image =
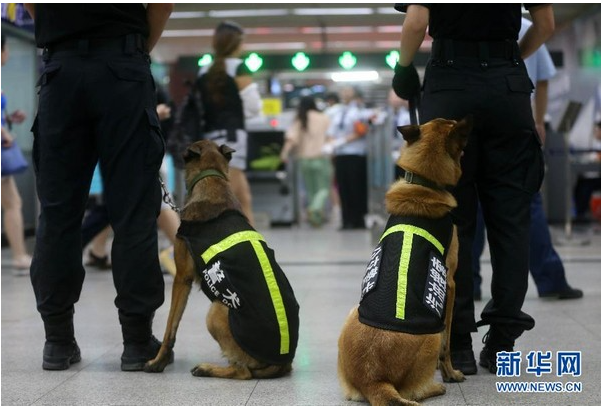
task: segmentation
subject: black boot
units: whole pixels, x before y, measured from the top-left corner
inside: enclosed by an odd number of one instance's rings
[[[472,342],[471,333],[461,333],[457,334],[452,332],[450,338],[450,355],[453,368],[461,371],[465,375],[475,375],[477,372],[477,367],[472,346]]]
[[[496,325],[491,325],[490,328],[483,338],[483,342],[485,345],[480,354],[480,358],[479,365],[485,368],[487,368],[490,373],[495,374],[497,373],[497,353],[502,351],[511,352],[513,351],[515,340],[514,336],[504,328],[502,328]]]
[[[42,368],[45,370],[65,370],[69,368],[71,364],[80,362],[81,358],[80,351],[74,336],[73,317],[73,311],[62,315],[45,317],[44,322],[46,340],[43,351],[43,361]]]
[[[152,322],[153,316],[148,317],[125,316],[120,313],[120,321],[122,329],[124,349],[121,358],[121,367],[122,371],[141,371],[147,361],[152,360],[157,354],[162,343],[152,335]],[[170,362],[173,362],[173,355],[171,350],[171,355]]]

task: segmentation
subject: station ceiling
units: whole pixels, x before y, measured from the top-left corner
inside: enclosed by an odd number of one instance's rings
[[[174,62],[181,56],[201,55],[212,52],[211,41],[214,28],[221,20],[233,20],[242,25],[246,31],[245,50],[269,54],[292,53],[302,51],[314,53],[351,51],[356,52],[381,52],[398,48],[400,31],[404,15],[394,10],[393,3],[265,3],[261,4],[241,3],[176,3],[174,10],[165,28],[164,35],[154,50],[154,59],[164,62]],[[557,29],[562,29],[575,19],[584,15],[600,11],[600,3],[579,3],[575,4],[553,4]],[[430,43],[428,37],[424,47]]]

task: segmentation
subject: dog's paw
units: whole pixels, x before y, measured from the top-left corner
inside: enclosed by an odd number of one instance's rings
[[[149,361],[145,364],[143,369],[145,372],[152,373],[158,373],[163,372],[168,363],[166,362],[162,362],[162,360],[158,360],[154,359],[154,360]]]
[[[211,368],[212,368],[210,364],[203,363],[196,366],[192,369],[191,368],[191,373],[193,376],[200,377],[208,377],[212,376],[211,372]]]
[[[442,374],[443,381],[446,382],[450,383],[457,382],[462,382],[466,379],[464,375],[461,371],[453,369],[447,374]]]

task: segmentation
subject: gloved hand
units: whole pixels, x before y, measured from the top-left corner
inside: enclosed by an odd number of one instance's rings
[[[411,63],[408,67],[404,67],[398,63],[394,70],[394,76],[392,82],[392,87],[394,91],[400,98],[408,100],[412,99],[417,94],[420,92],[420,81],[418,73],[415,67]]]

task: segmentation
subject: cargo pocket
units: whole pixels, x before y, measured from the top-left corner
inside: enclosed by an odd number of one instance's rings
[[[163,134],[162,134],[158,117],[154,108],[145,109],[147,119],[149,126],[149,136],[150,138],[147,143],[145,162],[147,168],[159,171],[165,151],[165,144]]]
[[[50,83],[53,77],[55,77],[61,68],[61,64],[56,62],[52,62],[44,67],[42,72],[36,84],[36,87],[42,87]]]
[[[506,77],[506,79],[508,88],[510,92],[516,93],[520,93],[529,94],[533,91],[534,87],[531,81],[528,76],[524,75],[510,75]]]
[[[33,122],[32,126],[30,130],[33,134],[32,158],[33,165],[35,174],[38,175],[39,161],[39,152],[38,121],[38,115],[36,115]]]

